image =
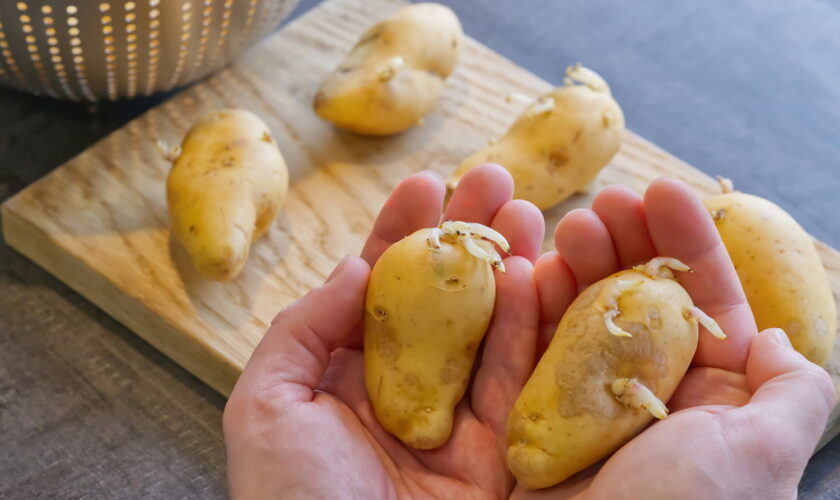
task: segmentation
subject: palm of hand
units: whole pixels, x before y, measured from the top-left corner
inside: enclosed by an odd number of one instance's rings
[[[243,463],[239,456],[256,457],[229,474],[233,490],[247,489],[248,477],[270,475],[259,471],[260,463],[271,462],[294,468],[290,476],[321,479],[326,469],[330,471],[323,485],[312,479],[305,485],[310,494],[342,491],[346,497],[371,498],[421,497],[448,498],[502,498],[510,492],[514,483],[504,464],[505,428],[508,411],[533,366],[538,308],[531,267],[538,254],[545,226],[539,210],[524,201],[511,201],[513,187],[510,178],[500,167],[480,168],[463,179],[451,199],[442,218],[478,222],[492,227],[507,237],[514,256],[506,260],[507,274],[497,276],[497,305],[471,387],[456,409],[452,433],[445,446],[426,451],[409,448],[384,430],[373,415],[364,384],[360,322],[369,268],[389,245],[420,228],[435,226],[440,220],[445,188],[440,178],[429,173],[412,176],[397,187],[380,214],[360,259],[345,262],[355,269],[338,273],[347,283],[329,283],[306,298],[280,314],[255,353],[237,385],[225,415],[229,455],[238,457],[230,462]],[[297,329],[319,331],[343,324],[357,325],[345,334],[335,334],[334,345],[307,345],[294,361],[291,354],[271,361],[272,353],[294,350],[285,344]],[[336,318],[322,326],[294,325],[308,300],[313,303],[336,302],[338,293],[351,305],[334,305],[333,311],[349,310],[347,319]],[[306,355],[316,351],[316,359],[298,374],[282,373],[282,389],[263,372],[283,370],[282,364],[307,365]],[[268,409],[255,419],[268,427],[252,424],[250,431],[239,422],[261,405]],[[296,486],[283,480],[270,490],[280,493]],[[315,335],[301,335],[297,343],[308,344]],[[269,339],[276,327],[288,330]],[[288,380],[298,382],[291,396]],[[343,290],[331,294],[329,287]],[[236,443],[247,443],[238,451]]]
[[[572,211],[557,225],[554,251],[537,258],[544,230],[541,214],[527,202],[511,201],[512,181],[501,167],[479,167],[463,178],[443,217],[491,225],[509,240],[514,256],[506,259],[507,274],[496,274],[497,293],[494,314],[469,390],[458,406],[450,440],[437,450],[423,451],[407,448],[378,424],[366,395],[360,324],[369,269],[390,244],[419,229],[439,223],[444,189],[440,179],[430,174],[417,174],[400,184],[386,203],[360,258],[347,260],[334,279],[280,314],[249,362],[224,413],[231,491],[238,497],[335,496],[354,498],[503,498],[515,485],[505,465],[507,415],[554,332],[563,312],[582,289],[609,274],[659,255],[675,256],[698,271],[679,278],[697,306],[715,318],[729,336],[723,343],[702,332],[693,365],[669,403],[673,416],[650,427],[601,466],[592,467],[555,488],[534,492],[515,490],[514,496],[638,498],[641,491],[660,488],[648,497],[671,497],[693,484],[712,496],[728,483],[715,477],[721,460],[731,460],[729,476],[751,472],[738,468],[768,449],[755,442],[736,442],[757,434],[741,430],[759,426],[749,412],[738,412],[773,369],[747,369],[747,356],[756,333],[755,324],[732,266],[709,218],[699,201],[685,186],[668,180],[654,183],[643,199],[624,188],[612,187],[600,192],[591,210]],[[823,424],[827,409],[810,416],[811,427]],[[699,456],[699,462],[674,472],[674,465]],[[822,389],[828,388],[823,375],[813,375]],[[811,435],[802,436],[806,453]]]

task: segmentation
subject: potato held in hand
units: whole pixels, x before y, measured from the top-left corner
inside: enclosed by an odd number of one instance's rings
[[[756,196],[735,192],[726,192],[705,200],[706,207],[710,210],[722,239],[732,260],[760,330],[775,327],[782,328],[789,336],[794,348],[815,364],[825,364],[834,346],[837,326],[835,303],[825,269],[810,237],[794,219],[781,208],[769,201]],[[725,191],[730,190],[728,184],[724,183]]]
[[[458,18],[449,8],[433,3],[420,3],[403,8],[395,16],[372,27],[364,34],[347,58],[326,81],[315,96],[314,107],[318,115],[342,128],[362,134],[387,135],[403,131],[415,125],[429,112],[436,107],[446,79],[453,71],[459,55],[463,34]]]
[[[471,169],[484,163],[496,163],[507,169],[512,175],[515,185],[514,198],[529,200],[543,211],[590,185],[601,169],[606,166],[620,148],[624,126],[623,112],[612,96],[607,83],[598,75],[589,69],[576,65],[567,69],[568,76],[564,85],[542,96],[525,110],[502,138],[464,160],[449,181],[450,190]]]
[[[285,198],[288,186],[288,172],[282,156],[266,125],[252,113],[242,110],[229,109],[213,111],[200,119],[192,128],[182,142],[180,155],[175,162],[167,180],[167,201],[174,234],[180,240],[198,271],[212,279],[229,280],[237,276],[246,262],[251,244],[265,232],[274,220]]]
[[[718,337],[725,337],[715,323],[694,306],[688,294],[673,277],[668,267],[683,271],[690,269],[677,260],[659,257],[644,266],[614,274],[588,287],[571,305],[564,315],[549,346],[517,400],[509,418],[507,461],[511,470],[522,485],[529,488],[542,488],[558,483],[609,455],[643,429],[653,417],[666,418],[667,410],[663,402],[669,399],[688,369],[698,343],[698,320]]]
[[[502,261],[489,242],[474,237],[486,238],[507,251],[508,247],[503,237],[494,231],[481,225],[446,221],[438,228],[422,229],[394,244],[385,251],[372,270],[366,297],[364,329],[366,387],[375,415],[383,427],[406,444],[419,449],[431,449],[443,445],[451,434],[454,408],[466,390],[475,355],[492,315],[495,297],[495,283],[492,268],[502,268]]]

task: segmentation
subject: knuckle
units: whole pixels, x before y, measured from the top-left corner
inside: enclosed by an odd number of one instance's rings
[[[228,400],[223,411],[222,421],[223,431],[225,435],[248,433],[255,422],[277,422],[286,415],[291,405],[284,392],[283,387],[270,384],[258,384],[239,390],[234,390]]]

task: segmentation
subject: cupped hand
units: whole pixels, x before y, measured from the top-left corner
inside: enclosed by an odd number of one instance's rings
[[[545,229],[541,213],[525,201],[511,201],[514,186],[508,172],[495,165],[475,168],[461,180],[443,215],[444,183],[435,173],[415,174],[397,186],[383,208],[359,258],[346,257],[323,285],[279,313],[253,354],[230,397],[223,416],[230,488],[233,498],[501,498],[508,495],[514,483],[504,464],[506,421],[510,408],[534,366],[540,308],[531,265],[537,258]],[[455,424],[449,441],[437,450],[415,451],[386,432],[375,419],[365,391],[361,345],[365,292],[371,267],[388,246],[421,228],[436,226],[442,218],[484,223],[506,236],[514,255],[505,259],[506,274],[496,273],[496,307],[469,391],[456,408]]]
[[[826,372],[794,351],[782,330],[769,330],[758,334],[750,309],[733,267],[713,223],[697,196],[684,184],[667,178],[652,183],[642,198],[626,187],[610,186],[597,195],[591,210],[573,210],[558,224],[555,234],[556,251],[542,256],[534,267],[541,305],[540,350],[548,344],[565,309],[583,288],[610,274],[659,255],[677,258],[692,267],[695,273],[679,273],[679,279],[697,306],[718,321],[728,338],[722,342],[701,328],[698,349],[689,371],[668,404],[672,415],[652,425],[602,464],[595,465],[553,488],[537,491],[515,490],[513,498],[589,498],[632,499],[753,498],[757,499],[794,498],[801,474],[822,432],[835,399],[833,386]]]

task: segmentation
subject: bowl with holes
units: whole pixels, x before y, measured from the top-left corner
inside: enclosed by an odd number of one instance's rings
[[[297,4],[299,0],[0,0],[0,84],[35,94],[67,99],[94,101],[134,97],[168,90],[194,81],[222,67],[277,26]]]

